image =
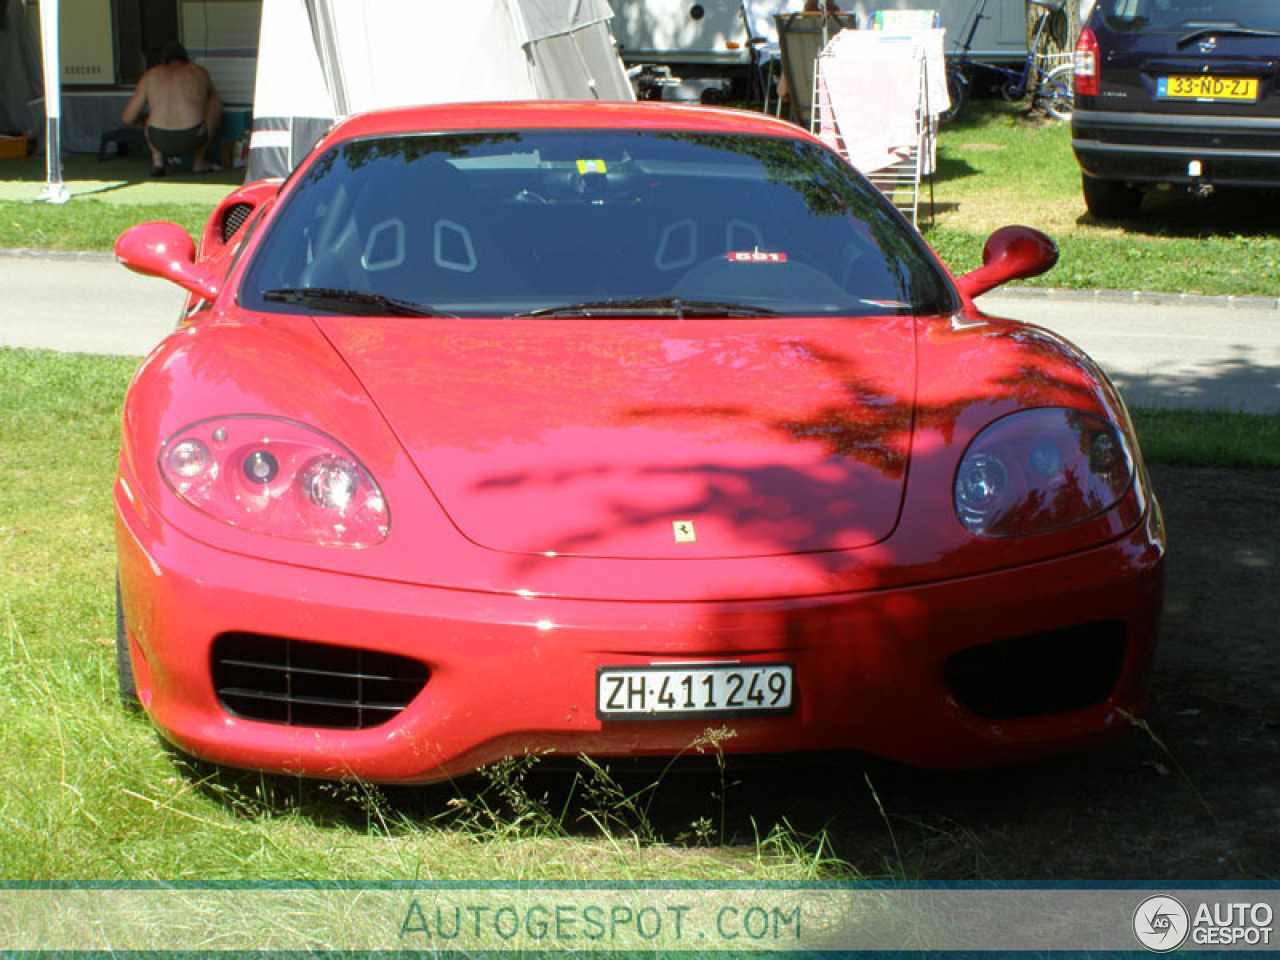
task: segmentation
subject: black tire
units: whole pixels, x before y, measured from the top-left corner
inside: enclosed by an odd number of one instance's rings
[[[1142,202],[1143,193],[1141,189],[1125,182],[1096,178],[1082,173],[1082,191],[1088,212],[1098,220],[1117,220],[1130,218],[1136,215]]]
[[[938,114],[939,125],[947,125],[958,119],[966,109],[970,98],[969,82],[967,76],[958,68],[948,68],[947,73],[947,89],[950,103],[947,109]]]
[[[116,659],[119,695],[121,703],[126,709],[135,710],[140,708],[125,622],[118,575],[116,585]]]

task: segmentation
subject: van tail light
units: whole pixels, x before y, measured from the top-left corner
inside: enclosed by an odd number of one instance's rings
[[[1078,39],[1074,56],[1074,69],[1075,93],[1082,96],[1097,97],[1100,93],[1099,60],[1099,47],[1096,37],[1090,28],[1084,28]]]

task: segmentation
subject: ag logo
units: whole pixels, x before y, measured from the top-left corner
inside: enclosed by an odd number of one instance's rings
[[[1133,917],[1133,929],[1138,940],[1148,950],[1161,953],[1173,951],[1184,943],[1189,933],[1190,917],[1184,906],[1175,898],[1163,895],[1148,897],[1139,905]]]

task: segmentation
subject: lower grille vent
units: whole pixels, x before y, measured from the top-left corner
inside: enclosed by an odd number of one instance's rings
[[[1046,633],[1005,640],[965,650],[950,657],[943,667],[947,684],[966,708],[984,718],[1001,719],[1041,716],[1099,704],[1111,694],[1119,679],[1126,651],[1126,629],[1122,622],[1103,621]]]
[[[255,634],[234,633],[218,636],[213,645],[213,680],[220,702],[232,714],[249,719],[292,726],[340,729],[365,729],[384,724],[399,714],[423,689],[430,675],[427,666],[415,660],[397,655]]]

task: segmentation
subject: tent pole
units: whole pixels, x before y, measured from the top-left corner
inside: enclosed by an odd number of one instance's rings
[[[62,180],[60,129],[61,110],[58,0],[42,0],[40,7],[41,38],[46,116],[46,183],[36,201],[57,204],[65,203],[71,198]]]

